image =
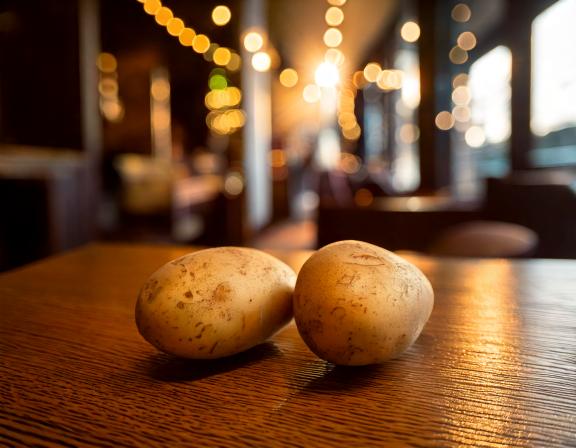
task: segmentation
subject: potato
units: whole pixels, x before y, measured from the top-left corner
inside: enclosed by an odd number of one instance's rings
[[[221,247],[198,251],[184,256],[164,265],[149,278],[140,292],[136,306],[136,321],[139,331],[146,340],[162,351],[182,357],[197,359],[217,358],[239,353],[264,341],[275,333],[292,319],[292,295],[296,277],[292,269],[271,255],[253,249],[229,247]]]
[[[341,241],[324,247],[311,256],[304,265],[299,273],[294,293],[294,316],[300,334],[310,349],[319,357],[338,365],[363,365],[379,363],[398,356],[412,344],[420,334],[432,311],[434,298],[432,288],[428,280],[418,268],[391,252],[368,243],[357,241]]]

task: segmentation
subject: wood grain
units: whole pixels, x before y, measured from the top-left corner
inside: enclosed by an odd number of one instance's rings
[[[267,446],[307,447],[332,446],[360,447],[379,446],[576,446],[576,261],[508,261],[450,260],[410,257],[429,277],[436,291],[436,305],[432,317],[418,341],[400,358],[382,365],[362,368],[337,368],[315,357],[303,344],[293,323],[266,343],[238,356],[214,362],[190,362],[160,354],[140,337],[135,328],[133,310],[137,291],[151,272],[167,261],[192,250],[187,248],[117,245],[94,245],[0,276],[0,444],[7,446],[220,446],[224,447]],[[274,253],[298,269],[309,253]]]

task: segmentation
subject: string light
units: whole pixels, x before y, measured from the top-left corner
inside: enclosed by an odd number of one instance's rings
[[[207,61],[212,61],[217,65],[231,65],[230,70],[234,71],[238,70],[241,64],[240,56],[235,52],[228,49],[224,49],[218,53],[215,60],[214,55],[220,47],[217,43],[211,43],[210,39],[207,35],[201,34],[197,34],[193,28],[187,27],[181,18],[175,17],[171,9],[162,5],[162,0],[138,0],[143,6],[145,12],[150,15],[154,16],[156,22],[160,25],[166,27],[168,33],[173,36],[178,38],[180,44],[185,47],[191,47],[197,53],[202,54]],[[212,12],[212,19],[216,25],[223,26],[230,22],[232,15],[230,9],[224,5],[217,5]]]
[[[329,28],[324,34],[323,39],[326,46],[331,47],[339,47],[343,40],[343,36],[341,32],[338,28]]]
[[[344,12],[338,7],[335,6],[328,8],[325,14],[325,20],[328,25],[332,27],[338,26],[342,24],[344,20]]]

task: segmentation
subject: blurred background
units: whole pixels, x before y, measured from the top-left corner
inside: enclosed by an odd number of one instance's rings
[[[240,245],[277,249],[311,249],[339,239],[362,239],[390,249],[441,255],[576,258],[576,0],[233,0],[211,1],[152,0],[0,0],[0,270],[6,270],[92,241],[166,243],[204,245]]]

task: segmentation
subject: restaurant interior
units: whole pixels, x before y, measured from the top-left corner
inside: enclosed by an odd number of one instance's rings
[[[152,0],[2,0],[0,8],[0,272],[96,241],[205,246],[245,246],[269,249],[314,249],[339,240],[363,240],[394,251],[460,257],[576,258],[576,0],[230,0],[208,1]]]

